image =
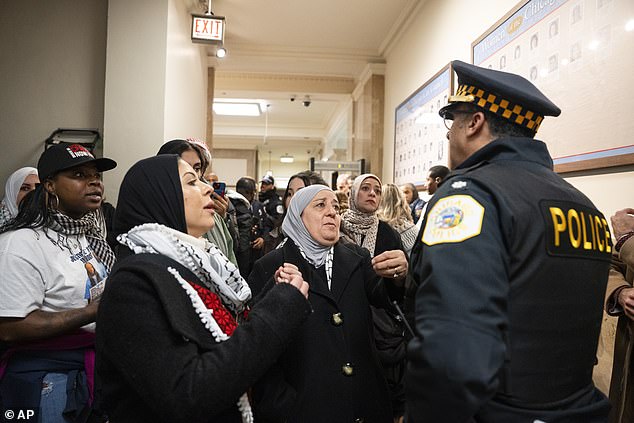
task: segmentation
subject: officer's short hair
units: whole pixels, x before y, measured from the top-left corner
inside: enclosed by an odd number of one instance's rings
[[[490,131],[494,138],[507,137],[522,137],[535,138],[536,133],[524,127],[515,124],[497,115],[482,109],[485,115]]]

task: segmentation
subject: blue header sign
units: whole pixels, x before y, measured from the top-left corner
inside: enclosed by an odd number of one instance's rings
[[[473,64],[478,65],[532,27],[546,16],[566,2],[568,0],[531,0],[502,23],[492,32],[474,46],[473,53]]]

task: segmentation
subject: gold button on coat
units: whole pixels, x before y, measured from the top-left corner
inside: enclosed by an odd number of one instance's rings
[[[334,313],[332,316],[331,320],[333,325],[335,326],[339,326],[343,324],[343,318],[341,313]]]
[[[352,376],[354,373],[354,369],[352,364],[351,363],[347,363],[342,366],[342,371],[345,376]]]

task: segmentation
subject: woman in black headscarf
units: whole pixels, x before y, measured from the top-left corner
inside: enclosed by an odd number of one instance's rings
[[[214,218],[214,224],[211,230],[205,234],[205,238],[214,243],[231,262],[237,265],[237,260],[234,251],[234,245],[237,241],[237,229],[233,227],[231,219],[228,215],[235,212],[228,199],[213,192],[212,195],[215,213]],[[206,145],[201,141],[190,139],[175,139],[167,142],[160,147],[157,155],[172,154],[176,154],[187,163],[191,165],[194,170],[201,181],[208,183],[203,176],[206,172],[211,162],[211,155]]]
[[[235,266],[212,244],[200,237],[214,225],[211,187],[199,180],[193,168],[175,155],[162,155],[140,161],[129,170],[121,185],[115,224],[124,257],[113,269],[98,313],[97,360],[103,395],[103,406],[112,422],[253,422],[253,417],[246,391],[275,360],[311,310],[306,299],[308,287],[300,275],[286,275],[247,316],[247,302],[252,294]]]
[[[256,415],[266,421],[307,423],[312,422],[338,423],[360,421],[384,423],[392,423],[392,416],[387,385],[382,372],[372,334],[370,303],[389,308],[388,290],[396,299],[400,294],[390,278],[387,283],[373,271],[369,253],[357,245],[340,242],[339,229],[341,219],[335,194],[328,186],[312,185],[297,191],[291,200],[282,227],[288,237],[282,246],[257,261],[249,278],[249,285],[264,286],[264,293],[278,282],[276,272],[282,267],[287,274],[299,273],[310,282],[310,301],[313,311],[278,363],[254,389],[253,393],[256,404]],[[385,261],[382,266],[395,266],[393,262]]]

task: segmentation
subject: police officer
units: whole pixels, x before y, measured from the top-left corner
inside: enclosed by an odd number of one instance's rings
[[[281,199],[276,190],[273,176],[267,175],[260,180],[260,187],[259,200],[264,207],[266,213],[266,217],[264,220],[262,229],[264,234],[268,233],[279,224],[284,212]]]
[[[408,422],[477,423],[573,423],[606,422],[609,406],[606,397],[593,386],[592,376],[611,250],[609,229],[606,220],[589,199],[557,175],[545,144],[533,139],[545,116],[558,116],[561,110],[525,79],[517,75],[481,68],[457,60],[452,63],[460,87],[439,112],[448,127],[451,173],[432,198],[425,213],[421,235],[413,251],[410,272],[419,285],[415,303],[416,336],[409,345],[409,363],[406,378]]]

